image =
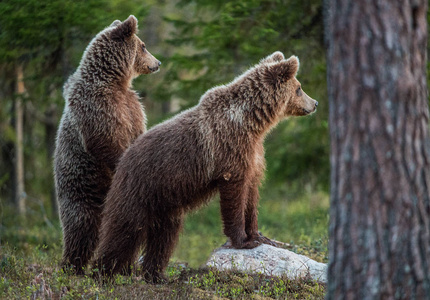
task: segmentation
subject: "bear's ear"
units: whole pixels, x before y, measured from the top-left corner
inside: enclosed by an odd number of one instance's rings
[[[116,27],[121,24],[121,21],[120,20],[116,20],[108,27],[112,27],[112,28]]]
[[[290,79],[294,77],[297,73],[299,68],[299,60],[297,56],[292,56],[286,60],[281,61],[277,63],[269,64],[266,75],[266,80],[274,84],[281,82],[285,82]]]
[[[277,51],[262,59],[259,63],[260,65],[263,64],[277,62],[284,60],[285,58],[283,53],[279,51]]]
[[[129,38],[133,36],[137,31],[137,19],[132,15],[130,15],[123,23],[119,24],[116,28],[112,30],[111,35],[112,39],[124,40]]]

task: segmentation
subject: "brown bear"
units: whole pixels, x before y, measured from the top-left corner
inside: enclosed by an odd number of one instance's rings
[[[65,83],[63,93],[66,103],[58,131],[54,159],[54,174],[60,215],[63,231],[63,251],[62,266],[74,266],[75,272],[82,274],[86,265],[91,258],[98,240],[98,233],[104,201],[120,156],[138,136],[146,130],[146,118],[138,96],[131,88],[132,79],[141,74],[149,74],[157,71],[161,63],[147,51],[145,44],[137,37],[137,20],[133,15],[123,22],[116,20],[110,26],[99,33],[90,43],[84,53],[78,69]]]
[[[142,267],[146,281],[158,282],[163,278],[162,274],[174,249],[186,213],[208,202],[215,193],[219,191],[224,232],[234,248],[253,248],[263,243],[274,244],[271,240],[259,234],[257,220],[257,207],[259,199],[258,187],[265,168],[263,141],[267,132],[285,117],[307,115],[315,111],[318,103],[305,94],[295,76],[299,67],[298,57],[293,56],[286,60],[281,52],[276,52],[228,84],[210,89],[201,98],[198,105],[155,127],[139,137],[126,151],[120,160],[107,197],[101,225],[100,242],[97,247],[94,265],[103,274],[109,276],[116,273],[129,273],[142,245],[144,256]]]

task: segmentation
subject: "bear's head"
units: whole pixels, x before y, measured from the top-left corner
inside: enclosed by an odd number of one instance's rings
[[[318,105],[317,101],[309,97],[303,90],[300,83],[296,78],[299,67],[299,59],[295,56],[285,59],[281,52],[278,51],[263,59],[260,63],[257,68],[261,68],[263,79],[273,90],[277,104],[281,105],[280,117],[297,116],[302,116],[310,114],[316,111]]]
[[[137,32],[137,19],[133,16],[131,16],[123,22],[117,20],[98,34],[88,46],[81,61],[80,67],[84,76],[90,80],[115,81],[130,85],[132,79],[141,74],[148,74],[158,71],[161,64],[147,49],[145,45],[136,34]]]
[[[108,27],[113,29],[110,32],[110,37],[115,44],[128,52],[129,58],[133,68],[133,78],[141,74],[149,74],[158,71],[161,64],[161,62],[154,57],[148,50],[145,44],[136,34],[138,29],[137,20],[133,15],[130,15],[123,23],[118,20],[115,21]]]

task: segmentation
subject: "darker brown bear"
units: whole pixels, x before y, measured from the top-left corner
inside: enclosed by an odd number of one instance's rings
[[[148,52],[143,42],[136,36],[137,28],[137,19],[131,15],[125,22],[116,21],[97,35],[88,46],[77,70],[68,80],[64,86],[65,108],[58,131],[54,161],[54,169],[56,188],[63,231],[63,240],[64,244],[62,264],[66,266],[72,265],[77,273],[83,273],[83,269],[93,254],[98,238],[98,233],[104,201],[119,157],[140,134],[144,132],[146,119],[137,94],[130,88],[133,78],[141,74],[148,74],[158,70],[160,62]]]
[[[295,56],[285,60],[282,53],[275,52],[229,84],[213,88],[203,95],[198,105],[155,127],[139,137],[122,157],[106,200],[101,229],[100,243],[97,249],[95,266],[101,269],[103,273],[109,275],[121,272],[129,272],[129,268],[136,260],[140,246],[144,247],[143,271],[147,280],[155,282],[159,281],[177,242],[185,214],[208,201],[219,190],[224,232],[235,248],[252,248],[264,243],[274,243],[259,234],[257,221],[258,187],[265,168],[263,141],[267,132],[285,117],[306,115],[316,111],[317,102],[306,95],[295,77],[300,62]]]

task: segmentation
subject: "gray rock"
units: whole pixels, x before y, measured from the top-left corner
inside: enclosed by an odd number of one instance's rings
[[[327,282],[327,264],[317,262],[305,256],[297,254],[286,249],[274,247],[269,245],[264,244],[252,249],[237,249],[225,247],[220,247],[213,252],[206,264],[208,266],[214,267],[220,270],[236,270],[251,273],[260,273],[271,276],[279,276],[286,275],[289,279],[304,278],[309,278],[323,283]]]

